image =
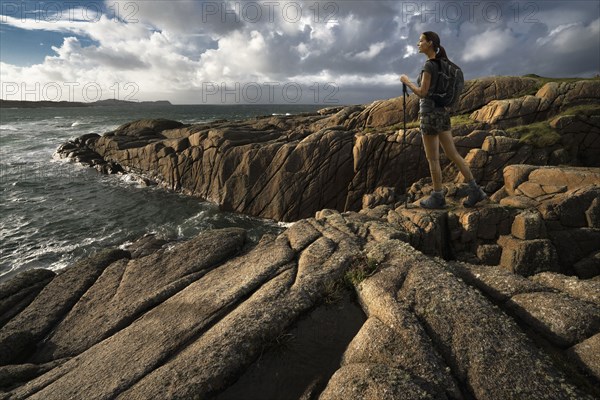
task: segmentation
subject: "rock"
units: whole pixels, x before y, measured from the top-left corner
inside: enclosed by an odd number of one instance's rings
[[[129,325],[143,313],[175,294],[198,279],[224,260],[231,257],[241,250],[245,241],[245,230],[237,228],[230,228],[202,233],[193,239],[176,246],[166,251],[157,251],[148,257],[113,263],[104,272],[48,337],[32,358],[37,362],[46,362],[54,359],[70,357],[80,354],[105,338]],[[153,268],[148,271],[147,264],[152,264]],[[198,254],[191,259],[187,254]]]
[[[84,259],[61,271],[37,296],[26,308],[13,318],[0,330],[0,365],[4,365],[17,362],[26,358],[34,349],[35,344],[45,337],[92,285],[108,265],[120,259],[129,257],[129,253],[121,250],[104,250],[88,258]]]
[[[539,272],[552,271],[559,271],[558,256],[552,241],[545,239],[521,240],[510,237],[506,237],[502,242],[502,254],[500,264],[502,267],[512,272],[525,276],[529,276]]]
[[[582,342],[574,346],[568,350],[568,354],[587,370],[593,376],[597,379],[600,379],[600,333],[597,334]]]
[[[424,381],[412,376],[404,370],[380,364],[352,364],[343,367],[335,373],[319,399],[324,400],[344,400],[354,398],[369,400],[391,400],[400,398],[407,399],[443,399],[448,398]]]
[[[592,80],[583,80],[572,83],[562,83],[550,82],[543,86],[534,96],[528,95],[518,98],[491,101],[486,105],[473,113],[471,119],[489,124],[504,126],[526,125],[534,122],[543,120],[567,108],[583,102],[600,100],[600,83]]]
[[[153,234],[147,234],[130,245],[125,248],[125,250],[129,251],[132,259],[141,258],[151,254],[160,249],[164,245],[168,242],[166,240],[158,238]]]
[[[66,396],[83,398],[100,397],[119,397],[124,398],[208,396],[229,386],[249,364],[259,356],[268,342],[274,340],[294,321],[324,299],[330,287],[329,283],[340,280],[359,250],[356,239],[329,225],[328,218],[320,221],[311,220],[291,227],[295,243],[299,244],[312,235],[307,223],[321,234],[298,254],[290,246],[290,239],[285,232],[276,238],[267,238],[249,252],[221,263],[183,289],[144,313],[140,317],[69,361],[14,391],[10,394],[16,399],[28,397],[62,398]],[[148,259],[150,268],[157,253],[130,263]],[[197,253],[198,249],[181,257]]]
[[[497,265],[500,263],[502,251],[502,247],[498,245],[492,244],[482,245],[477,246],[476,254],[478,259],[480,260],[482,264],[489,265]]]
[[[1,366],[0,369],[0,388],[9,390],[18,385],[33,379],[49,371],[65,362],[67,360],[57,360],[51,362],[39,365],[40,364],[25,364]]]
[[[600,172],[597,168],[565,167],[539,167],[529,173],[528,180],[531,182],[543,185],[564,186],[570,191],[576,189],[592,185],[600,185]]]
[[[421,259],[413,261],[415,267],[411,268],[398,295],[400,300],[408,302],[409,306],[428,329],[437,347],[449,364],[458,380],[468,386],[473,396],[478,399],[507,398],[538,398],[548,399],[578,396],[587,397],[576,387],[562,383],[561,373],[554,369],[552,362],[545,356],[520,333],[516,324],[485,300],[478,291],[468,287],[465,283],[435,263]]]
[[[452,272],[471,285],[479,289],[484,293],[496,301],[505,302],[518,294],[550,291],[550,288],[541,284],[503,269],[486,266],[473,265],[460,262],[451,262],[449,266]]]
[[[45,286],[55,277],[55,273],[45,269],[33,269],[19,273],[11,279],[0,284],[0,327],[4,326],[8,321],[28,306]]]
[[[541,216],[537,211],[525,211],[520,213],[515,218],[511,230],[511,234],[516,238],[525,240],[538,239],[546,238],[546,230],[545,225]]]
[[[573,267],[578,277],[582,279],[587,279],[595,277],[600,275],[600,251],[594,253],[587,257],[581,259],[574,264]]]
[[[568,376],[557,369],[546,354],[551,351],[532,342],[510,316],[504,312],[506,299],[532,293],[545,293],[553,289],[498,268],[448,264],[442,259],[426,256],[399,239],[400,225],[386,221],[392,214],[399,218],[401,213],[388,207],[388,215],[375,218],[363,213],[323,210],[316,219],[299,220],[278,236],[265,235],[258,245],[238,251],[243,242],[243,230],[229,229],[206,232],[194,238],[134,259],[123,258],[111,263],[44,336],[30,340],[31,347],[40,349],[29,359],[0,371],[27,382],[15,382],[6,396],[12,399],[115,398],[207,398],[228,399],[282,393],[278,388],[289,388],[294,398],[338,398],[353,393],[379,398],[389,393],[451,399],[480,398],[590,398],[593,388],[576,386],[589,381],[585,376]],[[350,313],[329,305],[339,300],[341,283],[352,281],[356,283],[358,300],[368,317],[366,324],[359,308]],[[28,366],[29,361],[41,361],[69,355],[43,370]],[[323,360],[295,347],[301,343],[310,344],[314,352],[321,348]],[[51,306],[43,291],[30,306]],[[79,286],[63,287],[63,296],[71,298]],[[577,313],[571,314],[583,331],[588,328]],[[336,342],[336,351],[322,349],[325,344]],[[318,366],[301,367],[317,359]],[[48,286],[63,278],[60,273]],[[55,301],[53,307],[61,308],[63,303]],[[26,310],[14,318],[24,318]]]
[[[392,216],[391,223],[398,226],[409,234],[410,244],[429,255],[446,256],[449,254],[448,244],[446,240],[446,235],[448,214],[444,211],[432,210],[428,210],[420,208],[405,208],[399,207]],[[392,217],[397,216],[397,218]]]
[[[179,128],[185,125],[180,122],[164,119],[144,119],[127,123],[120,126],[114,131],[115,135],[134,136],[143,136],[146,132],[150,132],[150,135],[157,134],[164,130],[169,130]]]
[[[381,271],[358,286],[359,300],[370,317],[349,346],[344,356],[342,365],[357,364],[382,364],[393,368],[405,370],[412,375],[428,382],[437,392],[444,393],[450,398],[463,398],[460,391],[443,360],[432,344],[423,327],[416,318],[396,297],[397,288],[401,287],[407,272],[406,268],[396,263],[406,258],[402,244],[393,240],[375,245],[368,250],[371,255],[375,251],[385,254],[380,260],[382,264]]]
[[[396,200],[396,195],[394,187],[379,187],[375,189],[374,193],[363,196],[362,209],[369,208],[373,208],[380,205],[389,204],[394,204]]]
[[[504,99],[511,98],[520,93],[533,89],[537,86],[538,82],[534,79],[526,77],[505,77],[499,76],[497,77],[488,77],[465,82],[465,87],[459,103],[455,109],[457,113],[462,114],[467,113],[480,108],[488,103],[490,99]]]
[[[511,196],[515,195],[515,189],[522,183],[528,180],[530,175],[532,171],[536,170],[536,166],[526,165],[509,165],[503,169],[504,187],[507,193]]]
[[[526,125],[541,120],[546,119],[550,110],[550,103],[545,99],[535,96],[527,95],[523,97],[504,100],[492,100],[485,106],[471,114],[470,118],[476,121],[499,126],[506,127],[518,125]]]
[[[544,272],[531,277],[532,281],[560,290],[575,298],[589,302],[600,306],[600,282],[597,282],[589,280],[582,280],[572,276],[567,276],[555,273]]]
[[[516,195],[514,196],[509,196],[505,197],[500,200],[500,205],[507,207],[511,207],[521,209],[526,209],[538,207],[539,203],[525,196]]]
[[[567,347],[577,344],[597,333],[600,329],[600,308],[586,302],[575,299],[565,294],[545,292],[547,293],[529,293],[514,295],[508,304],[518,316],[544,335],[558,346]]]
[[[486,164],[488,155],[487,151],[480,149],[473,149],[466,155],[465,160],[471,168],[483,168]]]
[[[550,121],[550,126],[557,130],[561,135],[561,141],[565,146],[565,152],[558,156],[557,164],[565,164],[567,161],[574,160],[584,166],[591,167],[600,167],[600,161],[597,155],[600,150],[600,117],[598,114],[598,109],[591,108],[587,110],[580,110],[574,115],[567,115],[559,116]]]
[[[553,244],[557,251],[559,262],[563,270],[567,271],[580,261],[591,256],[600,250],[600,231],[587,228],[576,228],[574,229],[566,229],[553,231],[549,231],[548,234]],[[582,269],[588,271],[587,276],[595,270],[598,271],[598,262],[593,256],[585,265],[581,265]]]
[[[589,207],[585,212],[585,213],[588,228],[600,229],[600,198],[595,198],[592,202]]]

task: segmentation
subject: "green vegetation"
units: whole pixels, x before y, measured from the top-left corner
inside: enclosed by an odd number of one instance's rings
[[[571,107],[561,112],[558,116],[575,115],[581,114],[590,115],[600,115],[600,105],[596,104],[585,104]]]
[[[548,121],[542,121],[523,126],[519,126],[507,129],[507,133],[516,135],[521,142],[529,144],[539,148],[551,146],[557,143],[560,139],[560,134],[550,126]]]
[[[534,88],[514,96],[519,97],[527,95],[534,95],[542,87],[547,83],[552,82],[562,83],[563,82],[575,82],[583,80],[600,80],[600,76],[596,76],[591,78],[582,78],[578,77],[570,78],[558,78],[542,77],[538,75],[534,74],[528,74],[522,76],[537,79],[538,83]]]
[[[518,138],[521,142],[529,144],[539,148],[552,146],[560,140],[560,135],[555,128],[550,127],[550,121],[548,120],[522,126],[518,126],[506,129],[509,137]],[[600,105],[596,104],[585,104],[571,107],[563,111],[555,117],[571,115],[600,115]]]
[[[459,114],[461,115],[456,115],[451,117],[451,126],[455,127],[457,126],[466,125],[474,123],[474,121],[470,119],[470,114]]]
[[[366,257],[362,257],[357,259],[352,268],[347,272],[345,276],[345,280],[348,286],[355,287],[367,278],[373,275],[377,271],[379,264],[376,260]]]

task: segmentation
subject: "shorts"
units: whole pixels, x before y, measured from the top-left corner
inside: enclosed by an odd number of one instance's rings
[[[437,108],[432,111],[423,113],[419,113],[420,121],[420,127],[422,134],[427,135],[435,135],[441,132],[451,130],[450,114],[445,109],[441,108]]]

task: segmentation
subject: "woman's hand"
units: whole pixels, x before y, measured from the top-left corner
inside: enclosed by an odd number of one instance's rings
[[[410,82],[410,81],[407,75],[403,74],[400,77],[400,81],[405,84],[411,83]]]

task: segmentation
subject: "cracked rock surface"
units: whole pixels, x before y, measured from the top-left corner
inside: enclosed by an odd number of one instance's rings
[[[576,286],[557,274],[527,278],[493,267],[450,262],[427,256],[398,239],[401,228],[361,214],[325,211],[316,217],[299,221],[277,236],[266,236],[254,247],[245,249],[243,229],[216,230],[139,258],[129,259],[127,254],[104,252],[57,274],[26,308],[0,329],[2,352],[0,377],[5,376],[3,399],[207,398],[224,396],[247,373],[257,374],[261,360],[285,359],[294,346],[281,344],[291,331],[300,343],[315,332],[297,327],[328,304],[340,303],[348,275],[377,266],[356,287],[356,299],[364,313],[344,336],[346,345],[328,356],[333,361],[328,370],[316,368],[297,391],[311,398],[333,399],[362,398],[372,399],[399,398],[495,399],[500,398],[593,399],[597,374],[596,359],[583,350],[596,347],[600,313],[597,303],[576,296]],[[56,317],[44,321],[44,332],[30,337],[20,353],[7,351],[13,338],[25,329],[23,323],[41,310]],[[87,290],[62,288],[64,300],[49,302],[44,294],[73,275],[88,283]],[[328,314],[335,326],[336,312]],[[297,365],[282,364],[293,371]],[[296,357],[298,365],[308,362]],[[333,329],[328,334],[341,334]]]

